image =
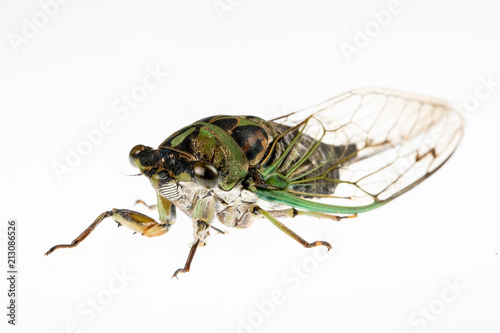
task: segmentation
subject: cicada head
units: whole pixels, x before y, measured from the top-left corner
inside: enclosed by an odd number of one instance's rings
[[[196,183],[200,187],[207,189],[211,189],[216,188],[219,184],[220,177],[217,168],[210,164],[203,161],[199,161],[188,154],[170,149],[161,148],[156,150],[150,147],[142,145],[137,145],[131,149],[129,156],[130,163],[149,179],[153,187],[159,191],[163,196],[172,199],[178,196],[178,183],[191,181]]]

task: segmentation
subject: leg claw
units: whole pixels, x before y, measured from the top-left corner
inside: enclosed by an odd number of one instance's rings
[[[174,277],[178,279],[180,279],[176,276],[180,273],[185,273],[189,272],[189,269],[180,268],[176,270],[171,279],[175,278]]]
[[[331,244],[327,243],[329,242],[321,241],[314,241],[316,242],[309,243],[307,246],[307,248],[310,248],[318,246],[325,246],[327,249],[327,251],[330,251],[332,248]]]

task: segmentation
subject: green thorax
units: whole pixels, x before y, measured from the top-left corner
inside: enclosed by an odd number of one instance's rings
[[[220,187],[225,190],[229,190],[248,175],[249,169],[259,164],[266,154],[268,146],[279,133],[270,123],[260,118],[251,116],[228,116],[220,115],[202,119],[178,131],[165,140],[157,149],[172,149],[192,156],[194,160],[206,162],[216,167],[221,174]]]

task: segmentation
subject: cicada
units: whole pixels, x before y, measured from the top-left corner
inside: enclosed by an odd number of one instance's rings
[[[221,231],[212,224],[218,219],[225,227],[248,228],[256,219],[264,218],[306,248],[324,246],[330,250],[331,246],[327,241],[307,242],[278,219],[301,215],[338,220],[371,210],[386,204],[428,178],[448,160],[455,150],[463,134],[463,119],[460,113],[441,100],[386,89],[367,88],[350,91],[311,108],[289,114],[267,121],[255,116],[237,116],[219,115],[201,119],[171,135],[155,149],[142,145],[133,146],[129,155],[130,163],[147,177],[156,192],[157,204],[149,207],[158,209],[159,222],[141,213],[126,209],[114,209],[101,213],[94,222],[70,244],[57,245],[48,250],[47,255],[59,248],[73,248],[88,236],[100,222],[109,217],[119,224],[150,238],[166,234],[175,222],[177,208],[192,218],[194,238],[185,266],[175,271],[174,276],[189,271],[197,248],[206,244],[211,230]]]

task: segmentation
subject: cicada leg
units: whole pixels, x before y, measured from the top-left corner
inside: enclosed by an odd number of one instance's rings
[[[184,267],[176,270],[171,278],[177,277],[178,273],[186,273],[190,271],[190,267],[197,248],[205,245],[209,235],[209,227],[210,227],[215,215],[215,199],[211,196],[207,196],[198,199],[195,204],[192,211],[192,218],[195,240],[191,248]]]
[[[142,204],[151,210],[153,210],[157,208],[157,204],[149,205],[145,203],[147,202],[143,202],[145,201],[138,199],[135,203],[135,205],[140,204]]]
[[[173,205],[167,200],[158,195],[158,205],[161,224],[148,216],[141,213],[125,209],[114,209],[104,212],[98,216],[94,222],[69,244],[62,244],[56,245],[49,249],[44,255],[48,255],[57,249],[64,248],[71,248],[75,247],[80,243],[106,218],[111,217],[120,226],[124,226],[147,237],[154,237],[162,235],[166,233],[175,221],[175,206]]]
[[[270,221],[272,223],[279,229],[292,238],[298,242],[303,246],[307,248],[310,248],[318,246],[325,246],[329,252],[332,247],[328,242],[322,241],[308,242],[301,237],[278,220],[269,212],[257,206],[255,206],[250,209],[252,209],[252,213],[256,215],[260,214]]]
[[[200,239],[197,239],[191,248],[186,262],[184,267],[176,270],[173,275],[172,278],[173,279],[174,277],[178,279],[177,275],[180,273],[186,273],[190,271],[190,267],[193,259],[196,252],[196,250],[199,246],[200,242]]]
[[[152,210],[157,208],[157,204],[149,205],[145,202],[144,201],[139,199],[140,200],[137,200],[135,204],[142,204],[148,208]],[[228,232],[226,231],[225,231],[215,227],[216,226],[211,225],[210,227],[218,233],[221,234],[225,234]]]
[[[210,227],[218,233],[221,234],[227,234],[227,231],[222,230],[213,226],[214,225],[210,225]]]
[[[342,216],[334,215],[318,212],[308,211],[304,211],[298,210],[294,208],[281,210],[271,211],[267,212],[275,217],[288,217],[293,218],[297,216],[309,216],[319,218],[330,219],[335,221],[339,221],[345,218],[353,218],[357,217],[357,214]]]

